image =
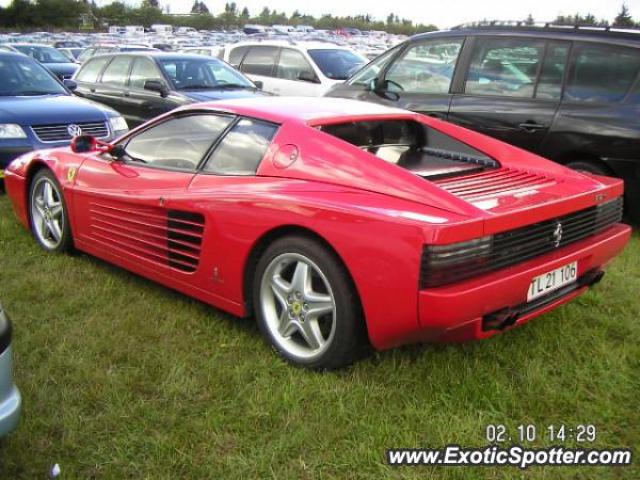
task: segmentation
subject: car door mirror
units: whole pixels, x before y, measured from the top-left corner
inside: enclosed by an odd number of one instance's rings
[[[162,98],[169,96],[169,90],[167,86],[162,81],[158,80],[146,80],[144,83],[144,89],[146,90],[158,92]]]
[[[74,91],[76,90],[78,86],[76,82],[73,80],[69,79],[65,79],[63,82],[64,86],[69,90],[73,92]]]
[[[97,151],[98,143],[95,137],[88,135],[80,135],[73,138],[70,145],[71,149],[75,153],[87,153]]]
[[[258,81],[260,80],[253,82],[255,86],[258,90],[262,90],[264,88],[264,84],[263,81]]]
[[[313,72],[307,71],[303,71],[298,74],[297,78],[298,80],[313,83],[320,83],[319,79],[317,77]]]

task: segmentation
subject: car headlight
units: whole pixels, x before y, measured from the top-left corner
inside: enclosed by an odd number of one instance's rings
[[[20,125],[14,124],[0,124],[0,139],[8,139],[27,138],[26,133]]]
[[[118,116],[114,117],[110,117],[109,120],[112,132],[123,131],[129,130],[128,129],[128,125],[125,119],[121,116]]]

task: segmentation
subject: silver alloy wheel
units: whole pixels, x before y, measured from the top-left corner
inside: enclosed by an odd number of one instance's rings
[[[260,306],[268,329],[277,346],[292,356],[311,361],[322,355],[331,344],[335,334],[336,306],[334,296],[327,278],[315,263],[303,255],[295,253],[286,253],[278,256],[269,263],[261,279],[260,294]]]
[[[63,239],[64,225],[65,219],[62,201],[62,196],[56,185],[49,179],[45,177],[41,177],[36,182],[32,190],[31,205],[31,214],[34,232],[40,242],[48,249],[53,250],[60,246]]]

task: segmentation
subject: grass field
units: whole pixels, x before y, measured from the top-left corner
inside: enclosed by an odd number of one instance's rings
[[[19,429],[0,443],[0,479],[46,479],[52,464],[60,463],[63,479],[346,478],[485,479],[640,479],[639,467],[585,469],[538,467],[522,471],[515,468],[458,468],[390,467],[385,464],[386,447],[439,447],[452,443],[468,446],[484,446],[487,424],[505,424],[514,437],[519,424],[535,424],[540,438],[549,424],[595,424],[599,432],[595,447],[631,447],[637,450],[640,442],[640,346],[640,239],[638,235],[596,289],[567,306],[511,332],[482,342],[459,345],[421,345],[374,354],[347,370],[322,375],[289,366],[274,355],[251,320],[240,320],[85,255],[53,256],[45,254],[14,217],[6,196],[0,194],[0,299],[14,320],[15,375],[24,397],[24,412]],[[531,445],[550,445],[542,438]]]

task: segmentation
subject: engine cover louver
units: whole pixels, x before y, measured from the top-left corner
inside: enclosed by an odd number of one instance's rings
[[[200,258],[204,226],[203,214],[150,207],[137,207],[110,205],[95,202],[90,204],[91,234],[96,240],[103,242],[127,255],[170,267],[176,270],[190,273],[197,270]]]

